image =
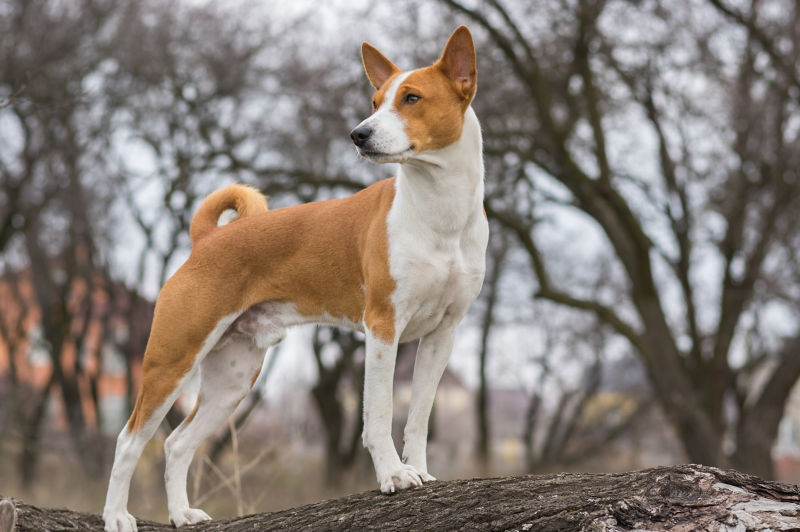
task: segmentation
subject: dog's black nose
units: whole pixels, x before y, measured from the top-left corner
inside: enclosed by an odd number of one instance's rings
[[[363,125],[357,127],[350,132],[350,137],[356,146],[362,147],[367,141],[370,137],[372,133],[372,129],[368,126]]]

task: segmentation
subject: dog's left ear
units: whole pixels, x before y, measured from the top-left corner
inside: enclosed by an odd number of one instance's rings
[[[462,25],[457,28],[449,38],[441,57],[437,63],[438,68],[450,78],[456,89],[468,102],[475,96],[477,82],[476,55],[472,35],[466,26]]]
[[[367,76],[371,84],[375,89],[379,89],[389,78],[401,70],[373,46],[367,42],[363,42],[361,51],[363,65]]]

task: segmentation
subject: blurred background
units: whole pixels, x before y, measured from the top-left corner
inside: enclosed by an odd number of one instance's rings
[[[0,492],[35,504],[101,511],[116,435],[127,419],[137,387],[157,289],[189,255],[188,222],[204,194],[232,182],[250,183],[269,195],[272,208],[351,194],[396,170],[358,160],[347,133],[370,112],[371,91],[360,64],[360,41],[369,40],[405,70],[433,62],[456,25],[468,23],[477,44],[479,87],[474,106],[484,129],[488,215],[492,229],[484,290],[464,321],[431,418],[429,470],[441,479],[551,471],[614,471],[685,462],[722,466],[792,482],[800,481],[800,45],[800,4],[792,0],[543,0],[337,1],[0,0]],[[191,501],[216,517],[278,509],[377,487],[367,453],[360,447],[363,336],[328,328],[299,328],[266,358],[261,377],[235,414],[198,452],[189,477]],[[179,400],[140,461],[131,491],[130,510],[140,518],[167,520],[163,483],[163,439],[194,404],[189,392]],[[399,440],[409,397],[415,345],[400,346],[395,387],[395,432]]]

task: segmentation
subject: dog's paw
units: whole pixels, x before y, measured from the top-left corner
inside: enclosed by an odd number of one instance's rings
[[[104,524],[104,530],[107,532],[137,532],[136,518],[125,510],[105,513],[103,514]]]
[[[194,524],[199,522],[212,520],[212,518],[201,509],[188,508],[180,511],[170,513],[170,521],[173,526],[177,528],[189,524]]]
[[[392,494],[400,490],[422,486],[423,480],[416,469],[408,465],[402,464],[399,468],[384,476],[381,481],[381,491],[385,494]]]
[[[427,472],[427,468],[423,466],[421,467],[404,455],[403,463],[410,467],[414,468],[417,474],[423,482],[427,482],[436,481],[437,479],[433,476]]]
[[[418,473],[423,482],[427,482],[436,481],[437,479],[426,471],[418,471]]]

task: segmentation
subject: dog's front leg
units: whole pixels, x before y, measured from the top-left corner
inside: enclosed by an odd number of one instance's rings
[[[415,468],[424,481],[437,480],[427,472],[426,449],[429,418],[439,382],[451,353],[455,334],[455,325],[448,325],[438,329],[421,339],[416,356],[412,382],[411,400],[407,423],[404,432],[403,462]]]
[[[402,463],[395,448],[391,435],[393,404],[393,380],[397,349],[397,340],[387,344],[368,332],[366,336],[363,443],[371,455],[381,491],[387,494],[393,493],[398,490],[421,485],[422,479],[413,467]]]

